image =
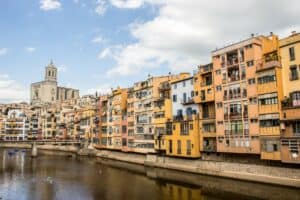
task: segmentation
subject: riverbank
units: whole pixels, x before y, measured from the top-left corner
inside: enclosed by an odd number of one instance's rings
[[[179,158],[159,156],[155,155],[147,155],[106,150],[84,149],[70,145],[63,146],[57,145],[38,145],[37,147],[42,150],[59,151],[74,153],[81,156],[89,156],[97,158],[101,162],[102,159],[107,159],[142,165],[147,167],[168,169],[198,174],[228,178],[249,181],[271,184],[295,187],[300,188],[300,168],[290,168],[261,165],[219,161],[209,161],[197,159],[195,160]],[[30,145],[22,144],[0,144],[0,148],[30,148]]]

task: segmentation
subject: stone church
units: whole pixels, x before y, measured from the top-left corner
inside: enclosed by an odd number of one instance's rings
[[[57,69],[53,63],[52,60],[49,65],[45,67],[45,80],[31,84],[31,104],[33,105],[37,105],[45,103],[53,103],[66,100],[79,98],[79,90],[70,88],[62,87],[58,86],[57,79]]]

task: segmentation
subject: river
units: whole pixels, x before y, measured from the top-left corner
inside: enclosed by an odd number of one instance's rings
[[[29,153],[24,150],[4,149],[0,149],[0,200],[50,200],[54,199],[77,200],[87,199],[112,200],[154,200],[158,199],[165,200],[173,199],[178,200],[194,200],[247,199],[251,200],[260,199],[300,199],[300,194],[299,190],[292,188],[219,178],[199,175],[169,170],[153,168],[146,168],[139,165],[131,164],[108,160],[78,157],[62,153],[41,152],[37,158],[31,158]]]

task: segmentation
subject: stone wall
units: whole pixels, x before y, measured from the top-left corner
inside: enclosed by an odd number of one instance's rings
[[[300,168],[290,168],[269,166],[258,164],[249,164],[228,162],[212,161],[207,161],[196,159],[197,160],[177,158],[156,156],[157,155],[143,155],[119,152],[104,150],[106,151],[100,151],[97,155],[98,157],[133,163],[145,165],[145,166],[156,167],[194,173],[231,178],[243,180],[260,182],[265,183],[269,183],[288,186],[300,187]]]

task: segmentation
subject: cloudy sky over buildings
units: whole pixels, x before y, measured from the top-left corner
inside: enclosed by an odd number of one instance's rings
[[[281,36],[287,36],[292,30],[300,32],[300,0],[240,0],[213,0],[207,1],[199,0],[58,0],[0,0],[0,103],[28,100],[30,83],[38,81],[43,79],[44,68],[52,58],[59,71],[59,84],[80,89],[81,94],[93,93],[97,90],[102,93],[107,92],[110,88],[119,86],[126,87],[130,86],[136,81],[145,79],[149,74],[156,75],[186,71],[191,72],[199,64],[205,64],[210,62],[210,51],[247,38],[252,34],[268,34],[272,32]]]

